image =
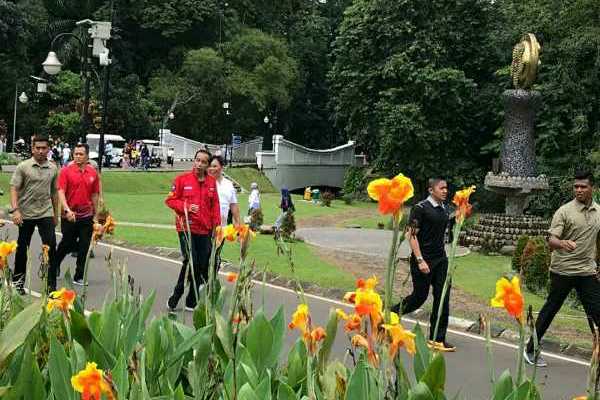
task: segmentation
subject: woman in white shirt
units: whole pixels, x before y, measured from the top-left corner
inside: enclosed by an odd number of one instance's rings
[[[261,208],[260,207],[260,195],[258,187],[258,185],[256,182],[252,182],[250,187],[251,191],[248,200],[249,206],[248,211],[248,215],[251,215],[252,211],[252,210]]]
[[[224,226],[228,224],[228,218],[230,211],[233,223],[236,226],[240,224],[240,214],[236,190],[232,182],[226,178],[222,174],[225,163],[224,159],[220,156],[215,155],[211,157],[211,161],[209,166],[208,173],[216,179],[219,198],[221,217],[221,225]]]

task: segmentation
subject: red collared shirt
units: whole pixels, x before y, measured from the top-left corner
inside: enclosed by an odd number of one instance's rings
[[[171,191],[165,201],[166,205],[175,211],[176,215],[176,227],[178,232],[187,231],[187,226],[185,215],[187,209],[187,214],[190,231],[194,234],[208,234],[221,223],[219,200],[215,180],[212,176],[206,175],[203,181],[199,181],[194,172],[189,172],[180,175],[175,178]],[[194,213],[189,211],[192,204],[200,206],[198,212]]]
[[[93,206],[92,195],[99,193],[99,177],[96,171],[92,166],[88,164],[81,170],[77,164],[73,163],[61,169],[57,184],[58,189],[64,192],[69,207],[75,214],[77,218],[84,218],[93,216],[95,211]]]

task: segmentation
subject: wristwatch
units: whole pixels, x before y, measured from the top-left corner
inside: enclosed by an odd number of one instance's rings
[[[417,262],[420,263],[424,261],[424,258],[420,256],[418,257],[416,257]]]

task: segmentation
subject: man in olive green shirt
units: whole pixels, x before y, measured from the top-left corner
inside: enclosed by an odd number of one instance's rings
[[[587,315],[594,321],[596,325],[600,325],[600,282],[596,276],[597,266],[597,242],[600,229],[600,207],[592,198],[594,179],[590,172],[579,172],[575,175],[574,188],[575,199],[559,208],[554,215],[549,232],[549,247],[553,249],[550,268],[550,284],[546,301],[539,313],[535,326],[538,340],[538,344],[541,339],[572,289],[576,290],[579,299],[583,305]],[[528,343],[525,353],[525,360],[530,364],[544,367],[548,364],[534,350],[534,342],[532,337]]]
[[[58,210],[58,199],[56,185],[58,170],[54,163],[48,161],[47,156],[49,149],[49,142],[47,137],[35,136],[32,143],[32,158],[19,163],[12,176],[10,183],[11,207],[12,220],[19,228],[13,280],[20,294],[24,294],[24,288],[28,249],[30,245],[32,236],[36,226],[41,237],[42,243],[49,246],[49,257],[51,261],[54,256],[56,245],[55,227],[57,222]],[[47,290],[56,290],[53,286]]]

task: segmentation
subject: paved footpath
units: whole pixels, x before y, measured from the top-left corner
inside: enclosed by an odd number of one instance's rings
[[[451,330],[447,339],[458,347],[458,352],[447,354],[447,389],[451,399],[455,393],[460,392],[461,399],[489,399],[490,388],[487,358],[483,339],[478,336]],[[178,261],[126,249],[115,246],[112,258],[127,260],[129,272],[135,280],[135,285],[140,286],[144,295],[148,295],[152,290],[156,291],[156,301],[153,308],[153,316],[165,311],[165,304],[178,274],[180,265]],[[568,399],[585,392],[588,362],[551,354],[545,354],[550,367],[538,370],[538,381],[545,399],[557,400]],[[96,258],[91,261],[89,274],[88,309],[92,310],[100,308],[105,298],[110,296],[112,285],[103,259],[110,247],[100,243],[96,251]],[[279,306],[283,306],[289,319],[298,302],[296,294],[287,288],[257,283],[255,290],[255,303],[257,308],[262,306],[268,315],[272,315]],[[318,324],[326,324],[329,309],[348,306],[336,300],[307,295],[313,321]],[[494,361],[498,375],[507,368],[514,369],[516,354],[515,345],[494,340]],[[340,326],[340,330],[334,346],[334,356],[342,360],[349,341]],[[30,250],[36,260],[40,250],[39,237],[36,233]],[[61,269],[74,268],[75,259],[68,255]],[[287,347],[291,346],[297,338],[296,332],[289,332],[287,339]],[[7,228],[9,239],[16,239],[16,229],[11,226]],[[33,288],[39,291],[40,284],[34,272]],[[403,318],[404,325],[411,327],[414,321]],[[32,269],[37,272],[38,262],[34,260]],[[413,362],[406,357],[406,364],[410,366]],[[191,315],[187,313],[187,320],[191,320]],[[175,234],[166,230],[164,234]]]
[[[337,251],[384,258],[388,255],[393,232],[388,230],[319,227],[315,228],[299,228],[296,232],[296,236],[311,245]],[[407,239],[401,244],[399,257],[407,259],[410,254],[410,249]],[[468,255],[469,249],[460,246],[457,250],[457,256]],[[447,252],[450,250],[447,245]]]

